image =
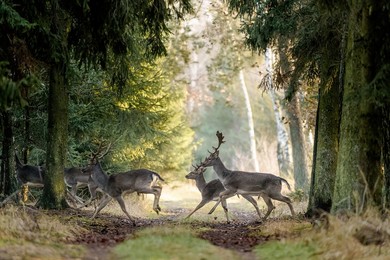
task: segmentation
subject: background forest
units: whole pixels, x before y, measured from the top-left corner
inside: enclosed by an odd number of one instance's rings
[[[220,154],[229,168],[251,171],[267,171],[287,178],[310,199],[308,212],[318,209],[335,212],[340,209],[363,208],[369,205],[386,208],[389,200],[388,155],[388,64],[389,50],[387,40],[379,40],[377,33],[387,26],[389,7],[387,3],[323,1],[251,1],[243,3],[239,1],[192,1],[152,1],[148,4],[119,2],[112,6],[105,2],[88,3],[52,1],[25,6],[24,1],[1,1],[1,87],[2,139],[1,194],[5,196],[15,189],[13,153],[17,152],[25,162],[36,165],[45,164],[49,173],[45,179],[43,206],[49,208],[60,208],[64,206],[65,187],[62,183],[63,166],[85,166],[91,154],[101,146],[110,144],[111,150],[104,160],[104,166],[110,173],[142,167],[155,169],[171,180],[181,180],[192,164],[201,161],[215,142],[214,132],[221,130],[229,141]],[[208,179],[216,178],[210,170]]]

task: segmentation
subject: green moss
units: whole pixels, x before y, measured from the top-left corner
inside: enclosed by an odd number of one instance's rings
[[[114,248],[112,258],[113,259],[185,259],[189,260],[196,259],[206,259],[210,260],[215,259],[240,259],[234,252],[211,245],[209,242],[202,240],[196,237],[190,228],[180,227],[161,227],[159,228],[147,229],[137,233],[136,238],[125,242]]]
[[[255,248],[254,253],[256,254],[257,258],[266,260],[269,259],[287,260],[302,259],[317,259],[319,251],[313,244],[303,242],[295,243],[270,242],[266,244],[259,246]]]

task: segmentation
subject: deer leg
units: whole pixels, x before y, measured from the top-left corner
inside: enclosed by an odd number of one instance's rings
[[[126,206],[123,199],[121,195],[117,196],[115,198],[119,204],[122,210],[127,216],[129,219],[133,224],[135,227],[135,221],[129,214],[126,209]]]
[[[70,195],[72,196],[74,200],[80,203],[84,203],[81,198],[77,196],[77,183],[75,183],[71,185]]]
[[[104,199],[103,197],[102,199],[95,211],[92,217],[93,218],[95,218],[98,213],[110,202],[112,198],[111,197],[107,195]]]
[[[272,199],[284,202],[288,205],[290,210],[293,217],[295,216],[295,213],[293,208],[291,199],[287,197],[282,195],[283,194],[272,194],[274,195],[270,196]]]
[[[228,210],[226,200],[225,198],[221,198],[221,200],[220,198],[221,204],[224,210],[227,221],[227,223],[231,223],[230,222],[228,214]]]
[[[264,195],[259,195],[262,197],[266,204],[268,209],[267,208],[267,212],[263,218],[263,220],[266,220],[268,216],[269,216],[273,209],[275,209],[275,208],[271,200],[268,196]]]
[[[90,205],[97,197],[96,193],[97,191],[97,187],[93,186],[92,188],[89,184],[88,186],[88,189],[90,193],[90,198],[84,203],[80,206],[78,208],[86,207]],[[95,204],[95,208],[96,210],[96,206]],[[102,200],[104,198],[103,196]]]
[[[208,214],[212,214],[220,203],[221,202],[219,199],[213,207]]]
[[[197,206],[185,219],[189,218],[189,217],[199,209],[203,207],[203,206],[209,202],[209,200],[202,200]]]
[[[256,201],[254,198],[248,195],[241,194],[243,198],[250,202],[255,208],[257,212],[257,213],[259,216],[259,218],[261,218],[261,214]]]
[[[159,205],[159,200],[161,195],[162,189],[161,187],[157,186],[153,186],[153,190],[155,191],[154,194],[155,198],[154,199],[153,208],[156,213],[157,213],[158,215],[161,210],[160,206]]]
[[[225,212],[226,218],[227,218],[227,222],[230,223],[228,216],[228,210],[226,200],[226,198],[228,198],[234,195],[237,192],[230,190],[223,190],[219,195],[222,206]]]
[[[154,197],[153,210],[158,214],[160,213],[158,212],[162,210],[161,209],[159,205],[159,201],[161,194],[162,188],[158,186],[153,186],[155,187],[146,188],[137,190],[136,192],[142,194],[152,194],[156,197]]]

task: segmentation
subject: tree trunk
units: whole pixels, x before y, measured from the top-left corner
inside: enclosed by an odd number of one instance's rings
[[[293,165],[294,171],[295,189],[301,189],[304,191],[308,191],[309,187],[308,182],[308,176],[307,161],[305,145],[306,141],[303,132],[303,126],[301,121],[299,100],[296,92],[293,97],[286,107],[286,113],[289,120],[290,132],[292,147]]]
[[[319,98],[318,113],[318,117],[316,125],[317,130],[316,141],[316,156],[312,176],[313,180],[312,185],[312,192],[310,196],[309,210],[321,209],[325,211],[329,212],[331,208],[337,165],[339,129],[339,120],[340,116],[339,111],[339,83],[335,79],[332,86],[327,89],[327,83],[321,84]]]
[[[48,105],[48,129],[47,152],[46,160],[47,170],[44,180],[44,188],[41,202],[43,207],[49,209],[60,209],[66,207],[65,194],[66,189],[63,178],[63,172],[67,149],[68,123],[68,97],[65,82],[65,67],[58,64],[53,64],[50,69],[50,79]]]
[[[340,128],[341,104],[341,100],[343,85],[343,80],[345,61],[345,53],[346,33],[345,22],[341,19],[344,24],[344,27],[340,35],[339,42],[333,41],[331,47],[326,49],[322,57],[320,65],[320,81],[319,97],[316,122],[316,132],[311,183],[309,201],[307,215],[310,216],[318,209],[328,212],[330,212],[332,205],[332,201],[336,176]],[[339,67],[332,66],[336,60],[340,60]]]
[[[288,135],[281,118],[280,113],[280,104],[279,99],[276,94],[273,88],[273,70],[272,66],[273,62],[272,53],[272,49],[268,47],[265,53],[265,61],[267,82],[266,83],[268,89],[272,100],[275,117],[277,132],[277,156],[280,175],[285,177],[289,176],[290,170],[290,159],[288,139]]]
[[[257,173],[258,172],[260,171],[257,157],[256,144],[254,127],[252,111],[249,96],[245,82],[243,71],[242,68],[239,73],[240,83],[244,95],[245,101],[248,120],[249,135],[250,141],[250,149],[251,153],[252,161],[254,165],[254,169]]]
[[[298,96],[298,91],[294,92],[296,93],[292,93],[292,97],[288,104],[284,107],[289,122],[291,143],[292,148],[293,166],[293,173],[295,184],[295,188],[308,192],[309,187],[308,178],[307,160],[306,147],[306,143],[303,130],[303,125],[301,120],[300,103]],[[281,38],[278,42],[278,49],[281,71],[284,75],[291,71],[289,58],[287,55],[287,48],[288,44],[285,38]]]
[[[383,158],[384,164],[384,200],[383,207],[387,209],[390,209],[390,140],[390,106],[385,106],[387,107],[383,109],[384,118],[383,122],[382,129],[384,136]]]
[[[372,23],[378,7],[375,1],[350,1],[350,12],[346,56],[346,69],[344,81],[344,88],[341,123],[339,153],[334,194],[333,199],[332,212],[334,213],[340,210],[349,210],[354,209],[358,214],[369,205],[381,205],[383,181],[381,177],[381,149],[382,133],[380,127],[381,117],[378,109],[375,105],[376,100],[373,96],[373,90],[368,90],[367,86],[375,77],[375,67],[381,64],[375,64],[371,58],[375,57],[375,53],[381,47],[372,45],[371,39],[375,39],[375,36],[370,34],[374,29],[376,25]]]
[[[270,89],[269,92],[273,105],[274,112],[276,124],[277,134],[277,156],[279,169],[281,177],[290,177],[291,163],[288,139],[288,134],[284,124],[282,121],[280,113],[280,101],[274,90],[275,89]]]
[[[11,194],[12,190],[12,181],[11,177],[15,171],[15,166],[13,158],[14,158],[13,153],[13,138],[12,121],[12,117],[11,112],[7,111],[3,111],[1,114],[1,121],[3,133],[1,161],[1,165],[0,188],[0,194],[7,196]]]

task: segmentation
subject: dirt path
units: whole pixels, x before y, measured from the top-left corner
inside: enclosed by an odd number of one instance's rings
[[[221,209],[219,215],[214,213],[212,216],[207,216],[208,210],[206,206],[191,217],[192,221],[185,222],[181,222],[184,218],[200,201],[200,196],[195,187],[188,186],[174,189],[170,189],[165,186],[166,192],[163,194],[160,202],[163,209],[163,214],[150,217],[141,217],[136,219],[136,226],[132,225],[122,212],[114,215],[106,213],[100,213],[95,221],[79,221],[79,219],[89,219],[93,212],[86,210],[70,210],[70,212],[65,212],[68,216],[73,214],[78,224],[84,228],[86,232],[77,235],[75,239],[67,242],[75,244],[81,244],[86,245],[89,249],[89,253],[85,260],[98,260],[108,259],[108,255],[111,249],[118,244],[132,237],[136,232],[145,228],[169,225],[190,225],[192,230],[205,230],[198,233],[198,237],[209,241],[214,245],[233,250],[240,253],[243,259],[254,259],[252,251],[255,246],[270,240],[279,240],[283,238],[282,234],[265,235],[260,232],[264,226],[274,222],[278,222],[278,216],[275,215],[264,223],[260,223],[257,215],[252,207],[249,203],[242,202],[239,198],[232,198],[228,201],[230,213],[234,220],[229,224],[223,219],[223,212]],[[243,211],[242,206],[250,207]],[[114,207],[119,208],[115,202]],[[281,215],[287,215],[284,211]],[[214,204],[210,203],[209,208]]]
[[[75,239],[67,242],[75,244],[84,244],[90,249],[85,260],[99,260],[108,259],[108,255],[111,249],[116,245],[133,236],[138,231],[147,227],[159,226],[170,224],[176,225],[181,218],[179,213],[187,210],[185,209],[178,208],[169,210],[171,214],[155,219],[147,219],[141,218],[137,219],[137,223],[135,227],[125,217],[106,214],[100,214],[96,222],[79,222],[78,224],[88,231],[77,235]],[[236,221],[229,224],[224,221],[213,222],[201,221],[188,222],[184,225],[189,225],[196,230],[207,230],[199,233],[199,238],[210,241],[212,244],[239,252],[242,256],[242,259],[253,259],[252,249],[257,245],[270,240],[280,240],[282,236],[270,236],[258,235],[251,231],[261,229],[262,224],[253,219],[253,216],[246,216],[249,221]],[[70,210],[64,214],[73,214],[77,217],[86,217],[90,216],[90,212],[79,210]],[[236,214],[244,214],[242,213],[236,212]]]

